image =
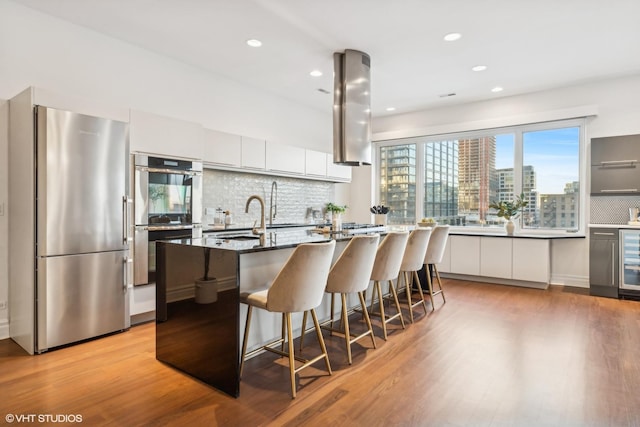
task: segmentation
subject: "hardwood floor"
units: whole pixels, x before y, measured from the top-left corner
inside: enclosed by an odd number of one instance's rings
[[[287,364],[272,354],[263,354],[247,362],[239,399],[231,398],[155,360],[155,324],[136,326],[130,331],[37,356],[28,356],[11,340],[0,341],[0,415],[23,414],[82,415],[82,425],[254,426],[258,425],[453,426],[640,426],[640,303],[587,296],[583,290],[555,287],[545,291],[462,281],[445,280],[447,303],[436,300],[436,311],[426,316],[421,314],[403,331],[398,324],[391,324],[388,341],[382,341],[379,319],[373,319],[378,349],[373,351],[370,340],[362,340],[353,345],[353,366],[348,366],[342,337],[325,334],[334,373],[330,378],[320,363],[299,373],[298,399],[290,399]],[[304,352],[308,355],[317,351],[313,334],[308,334]],[[361,324],[359,315],[353,315],[353,328]]]

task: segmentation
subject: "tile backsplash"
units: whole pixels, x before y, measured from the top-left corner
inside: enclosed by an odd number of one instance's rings
[[[590,218],[589,222],[592,224],[626,224],[629,220],[629,208],[640,207],[640,196],[597,196],[590,198]]]
[[[232,215],[234,227],[252,227],[255,220],[259,220],[260,209],[258,201],[252,201],[248,213],[244,213],[247,200],[253,194],[263,197],[265,203],[265,217],[268,225],[272,183],[276,181],[277,189],[277,199],[275,188],[273,195],[277,213],[272,223],[292,223],[313,222],[313,210],[321,210],[315,213],[317,220],[322,219],[322,210],[327,202],[334,201],[334,183],[296,178],[278,177],[267,175],[205,169],[203,175],[203,225],[214,224],[214,215],[207,214],[207,208],[214,210],[220,208],[224,211],[229,210]]]

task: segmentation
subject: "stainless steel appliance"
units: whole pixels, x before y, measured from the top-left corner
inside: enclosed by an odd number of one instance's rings
[[[343,52],[334,52],[334,94],[333,127],[334,163],[353,166],[370,165],[372,156],[371,134],[370,69],[370,56],[364,52],[348,49]]]
[[[12,267],[18,269],[13,278],[22,282],[11,285],[17,309],[13,309],[10,336],[31,354],[106,334],[126,330],[130,326],[128,301],[129,259],[128,136],[128,123],[99,118],[41,106],[33,106],[18,99],[12,107],[12,125],[17,129],[10,142],[13,155],[30,155],[33,160],[15,166],[10,176],[15,177],[24,172],[19,168],[30,168],[34,180],[32,188],[24,186],[24,206],[30,206],[11,222],[17,227],[32,227],[34,239],[30,242],[32,250],[31,272],[17,262]],[[20,305],[20,298],[35,298],[35,303]],[[16,250],[21,252],[23,243],[16,243]],[[25,144],[29,138],[35,138],[35,143]],[[35,202],[27,202],[30,196]]]
[[[620,247],[619,296],[636,298],[640,297],[640,230],[628,229],[621,229],[619,237]]]
[[[590,249],[589,254],[590,258],[589,267],[590,295],[614,298],[618,298],[619,267],[618,269],[619,252],[618,229],[614,228],[590,228]]]
[[[202,163],[188,160],[163,158],[137,154],[134,157],[134,184],[135,202],[134,207],[135,229],[134,243],[135,245],[134,282],[136,286],[155,283],[156,264],[155,262],[157,240],[198,237],[202,237]]]

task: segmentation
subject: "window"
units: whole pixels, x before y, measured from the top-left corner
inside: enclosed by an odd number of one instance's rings
[[[459,226],[502,227],[504,222],[489,205],[495,201],[509,201],[521,194],[528,203],[519,219],[521,227],[527,229],[579,229],[581,177],[580,157],[583,124],[581,120],[565,121],[434,137],[426,136],[378,142],[378,146],[380,203],[390,206],[389,223],[394,224],[410,224],[423,217],[431,217],[442,223]]]

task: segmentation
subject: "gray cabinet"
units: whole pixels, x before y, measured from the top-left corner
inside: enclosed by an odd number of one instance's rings
[[[589,269],[590,295],[618,298],[618,288],[619,276],[618,261],[619,257],[618,242],[618,229],[606,228],[591,228],[590,233]]]
[[[623,136],[597,138],[591,139],[591,195],[630,194],[640,194],[640,135],[629,135]]]

